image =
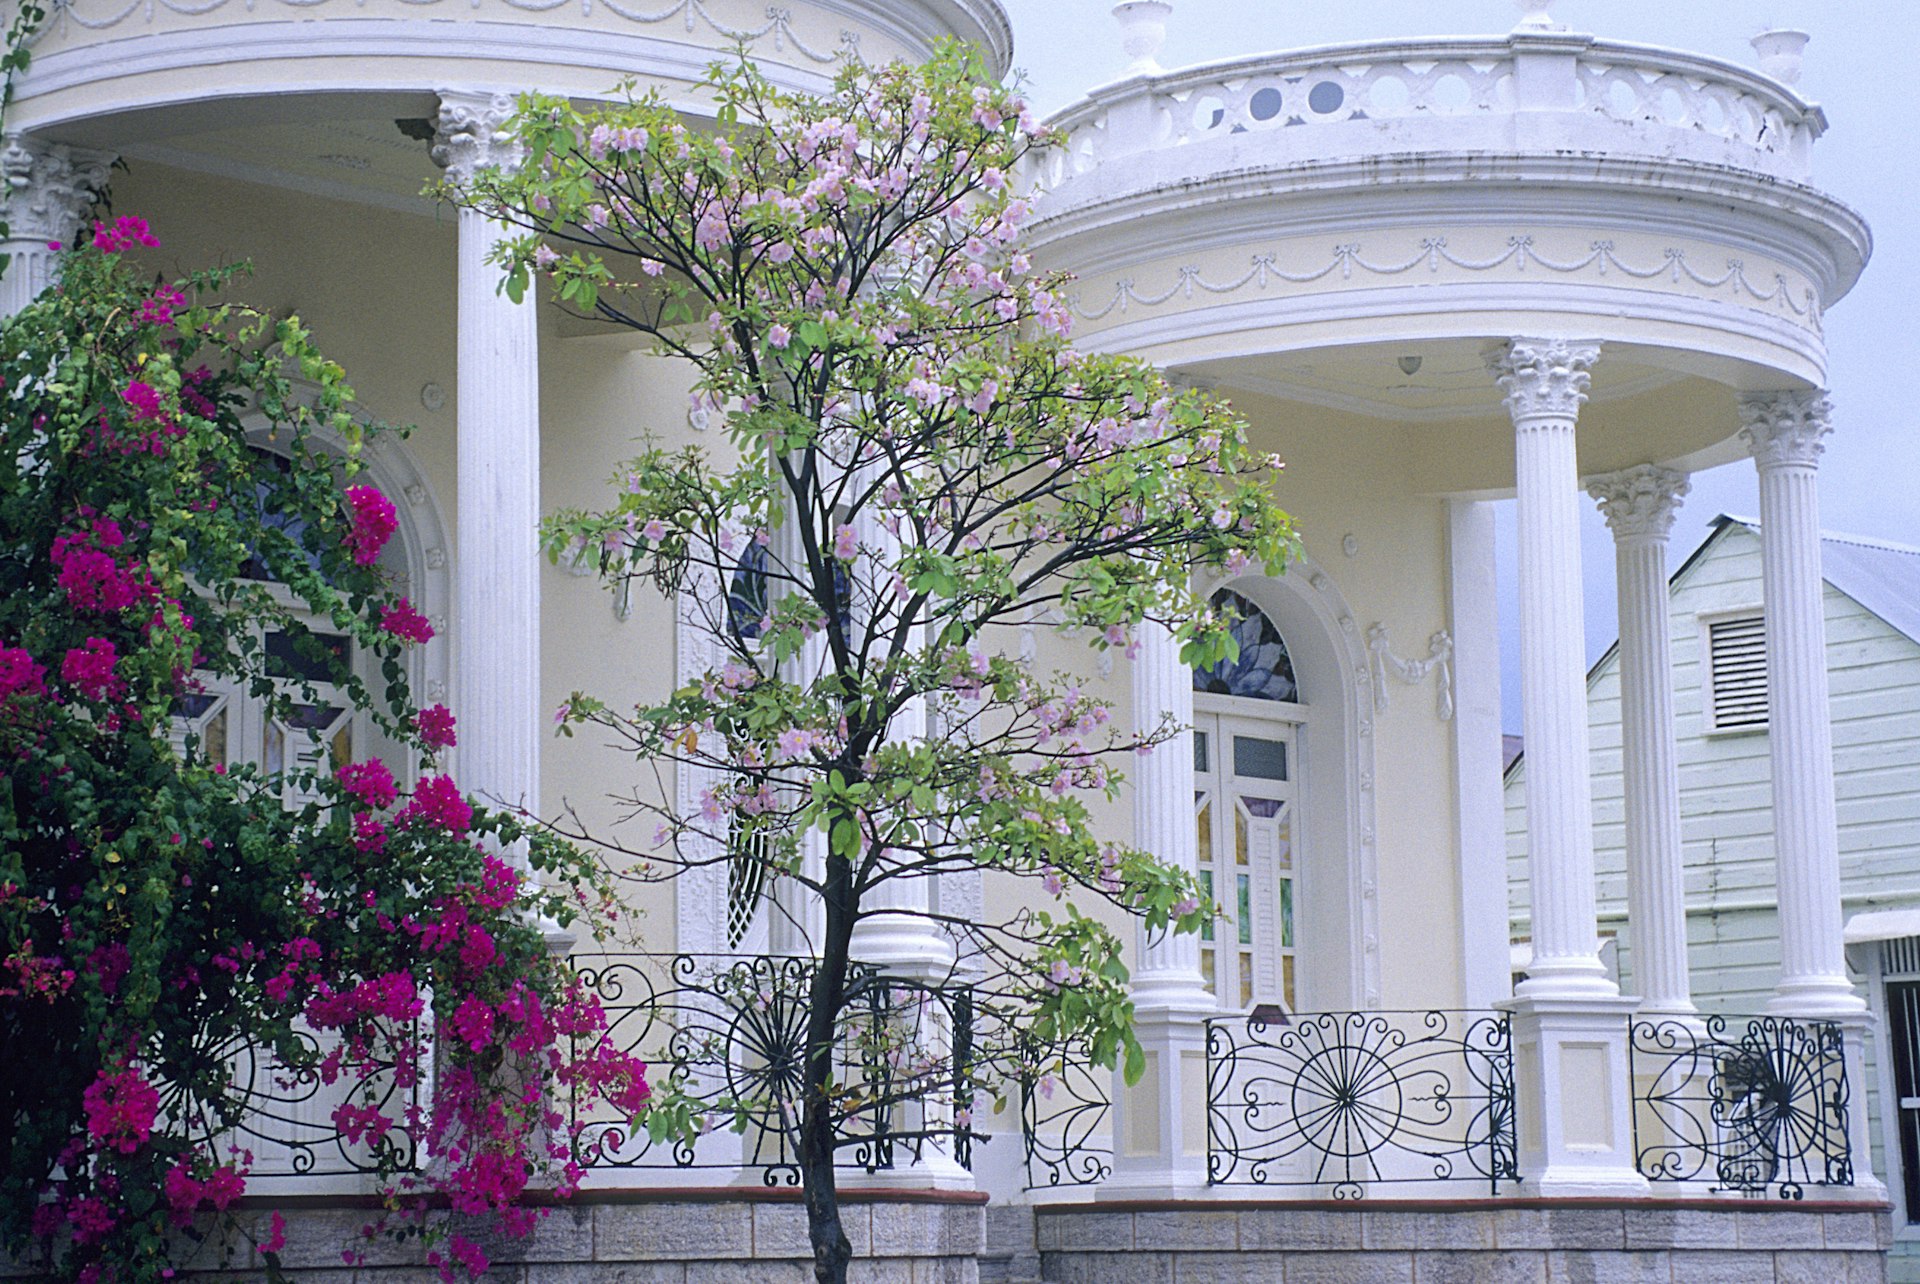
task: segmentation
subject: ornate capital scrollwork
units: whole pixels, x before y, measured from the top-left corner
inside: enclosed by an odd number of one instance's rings
[[[1505,394],[1505,404],[1516,423],[1538,417],[1572,418],[1586,399],[1590,380],[1589,370],[1600,354],[1598,342],[1518,338],[1488,357],[1488,368]]]
[[[431,155],[434,162],[446,170],[451,181],[465,187],[483,169],[513,170],[524,159],[524,150],[505,128],[515,109],[515,100],[510,94],[443,90],[438,95],[440,103]]]
[[[1824,391],[1794,392],[1789,391],[1742,395],[1737,403],[1743,427],[1739,435],[1760,468],[1787,466],[1816,466],[1824,448],[1823,439],[1831,430],[1831,405]]]
[[[0,176],[5,176],[6,216],[14,240],[67,243],[72,239],[107,184],[113,158],[111,154],[46,142],[17,134],[7,138],[0,150]]]
[[[1690,492],[1690,483],[1684,473],[1650,464],[1644,464],[1590,479],[1587,489],[1598,505],[1617,541],[1644,537],[1663,541],[1670,535],[1675,516],[1683,498]]]

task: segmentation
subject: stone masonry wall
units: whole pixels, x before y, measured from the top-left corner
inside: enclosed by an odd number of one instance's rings
[[[804,1210],[795,1197],[756,1199],[750,1190],[689,1199],[686,1192],[615,1198],[583,1194],[546,1217],[530,1240],[482,1242],[494,1264],[482,1284],[812,1284]],[[983,1203],[846,1199],[841,1211],[855,1255],[850,1284],[978,1284],[977,1258],[984,1236]],[[358,1231],[374,1215],[364,1210],[320,1207],[287,1209],[287,1245],[280,1258],[293,1284],[439,1284],[417,1241],[400,1244],[360,1239]],[[258,1284],[265,1267],[244,1244],[223,1267],[211,1249],[183,1278],[205,1284]],[[366,1259],[357,1267],[342,1265],[342,1249],[362,1248]],[[264,1237],[268,1212],[249,1213]],[[0,1266],[0,1277],[32,1273]]]
[[[1201,1202],[1103,1207],[1084,1204],[1036,1208],[1043,1278],[1051,1284],[1886,1284],[1890,1220],[1884,1209],[1863,1206],[1702,1201],[1653,1205],[1521,1202],[1487,1205],[1262,1206]]]

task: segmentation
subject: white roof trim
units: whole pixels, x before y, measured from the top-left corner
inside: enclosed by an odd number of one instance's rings
[[[1847,946],[1920,935],[1920,909],[1895,909],[1861,912],[1850,917],[1844,927],[1844,941]]]

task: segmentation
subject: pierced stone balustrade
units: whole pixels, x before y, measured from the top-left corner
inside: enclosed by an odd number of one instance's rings
[[[1148,154],[1175,179],[1248,166],[1272,167],[1426,152],[1569,150],[1727,166],[1792,181],[1806,181],[1810,147],[1827,125],[1821,110],[1759,72],[1700,56],[1561,33],[1518,32],[1499,39],[1446,39],[1325,47],[1212,64],[1176,72],[1132,77],[1097,91],[1053,121],[1062,142],[1039,177],[1043,186],[1058,189],[1112,161]]]

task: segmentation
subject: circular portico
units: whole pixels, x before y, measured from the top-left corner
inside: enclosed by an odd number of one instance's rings
[[[1490,526],[1461,515],[1475,500],[1516,495],[1533,936],[1530,972],[1512,1002],[1522,1171],[1536,1193],[1587,1197],[1645,1193],[1633,1159],[1625,1017],[1639,1006],[1607,978],[1596,929],[1578,518],[1585,488],[1602,504],[1620,547],[1623,707],[1632,928],[1652,1011],[1689,1013],[1664,604],[1666,536],[1688,472],[1751,456],[1761,475],[1768,564],[1766,619],[1780,896],[1787,961],[1773,1004],[1778,1013],[1849,1021],[1858,1010],[1843,960],[1820,634],[1815,467],[1828,422],[1823,317],[1864,271],[1872,240],[1859,215],[1812,184],[1811,154],[1827,120],[1792,88],[1793,59],[1772,58],[1768,75],[1707,57],[1599,39],[1554,26],[1534,7],[1510,35],[1323,47],[1165,72],[1153,60],[1165,4],[1118,5],[1135,62],[1128,75],[1050,121],[1059,144],[1036,170],[1035,262],[1066,272],[1078,344],[1142,357],[1233,398],[1258,441],[1289,460],[1277,486],[1369,639],[1370,663],[1349,677],[1385,696],[1388,675],[1428,672],[1394,655],[1391,639],[1434,635],[1433,656],[1459,674],[1461,719],[1479,714],[1499,740],[1471,683],[1499,679],[1490,585],[1466,586],[1491,558]],[[1468,732],[1409,722],[1376,736],[1379,880],[1360,894],[1377,900],[1386,1007],[1429,998],[1435,919],[1471,923],[1477,886],[1468,776],[1486,765]],[[1172,811],[1191,787],[1178,781],[1152,806]],[[1457,864],[1443,868],[1421,846],[1452,845]],[[1476,992],[1505,995],[1504,963]]]

